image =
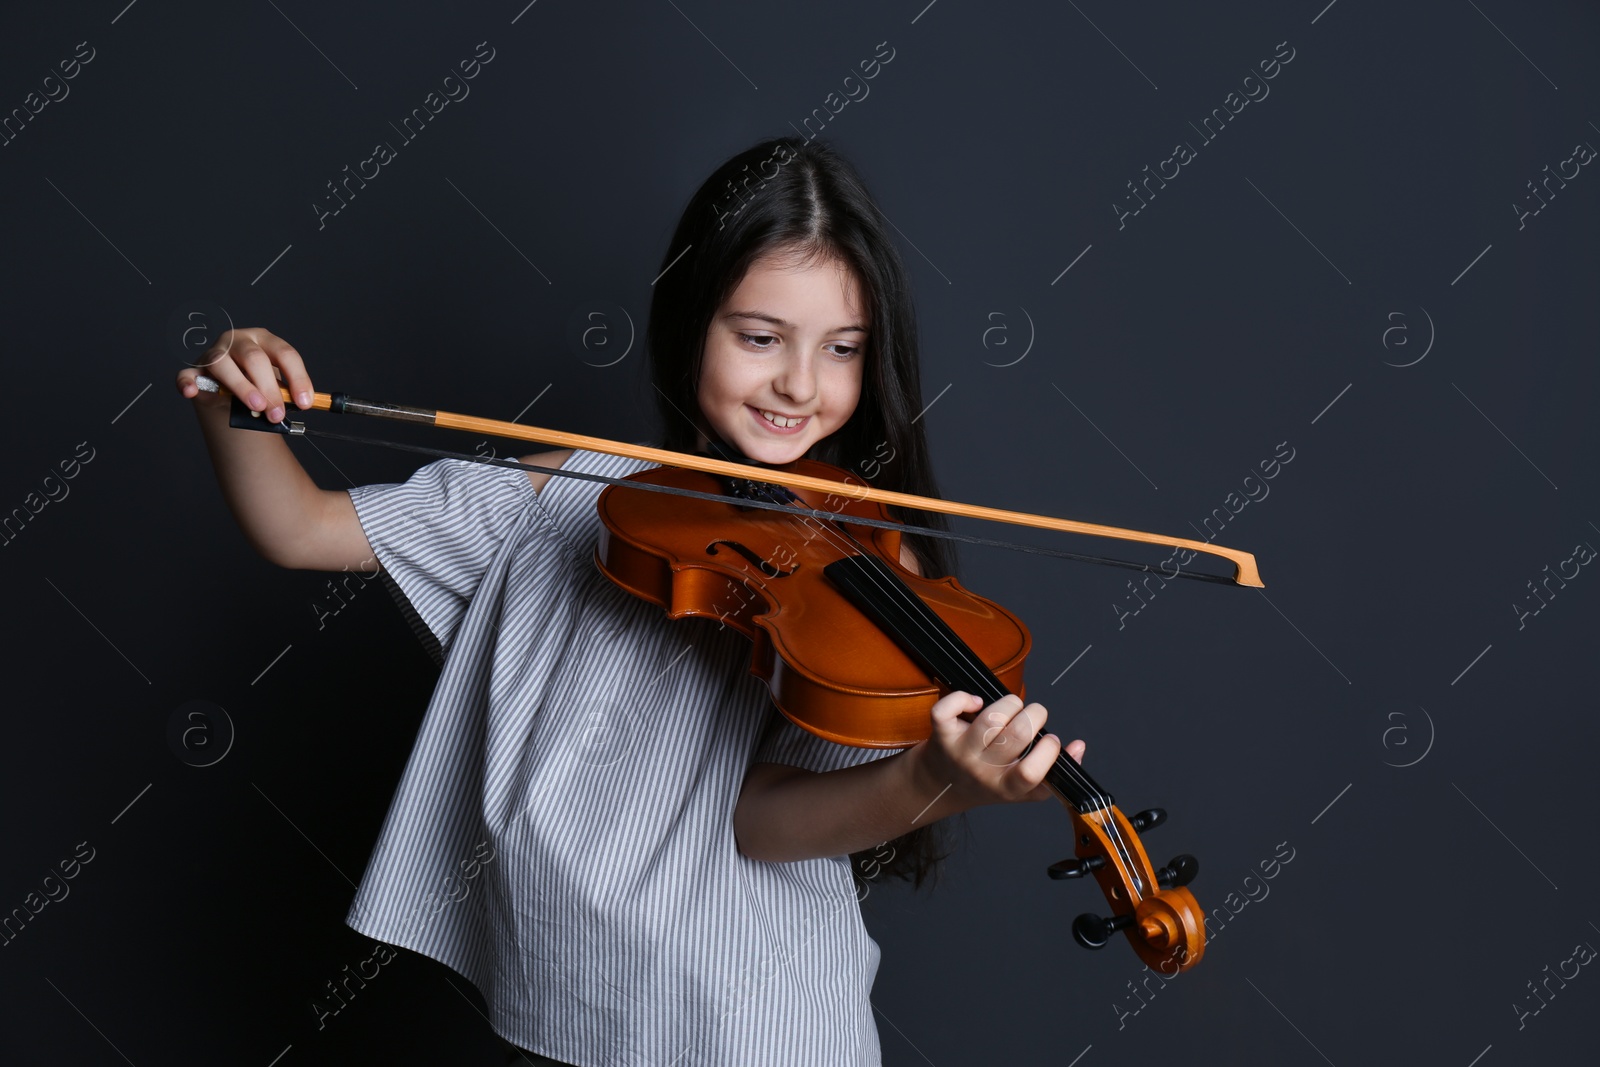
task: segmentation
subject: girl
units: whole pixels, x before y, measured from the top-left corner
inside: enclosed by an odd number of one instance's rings
[[[959,691],[932,704],[930,739],[895,753],[833,745],[788,722],[748,670],[749,642],[712,620],[675,620],[608,582],[594,567],[599,484],[454,459],[427,464],[405,483],[320,491],[276,436],[227,430],[226,397],[198,392],[189,368],[176,381],[194,402],[226,499],[254,548],[280,566],[334,571],[378,566],[444,657],[441,676],[347,921],[356,931],[436,958],[474,982],[486,997],[494,1030],[536,1065],[864,1065],[881,1063],[870,995],[880,951],[863,927],[848,855],[892,842],[869,863],[919,886],[942,858],[930,829],[976,805],[1052,798],[1043,780],[1062,746],[1048,734],[1024,760],[1011,757],[1045,723],[1045,709],[1010,697],[989,706]],[[854,170],[826,145],[787,138],[760,144],[724,163],[691,198],[666,252],[652,298],[648,344],[667,446],[781,465],[806,456],[873,473],[879,486],[931,495],[912,306],[903,267],[876,207]],[[284,418],[277,375],[304,409],[313,386],[296,349],[262,328],[223,334],[203,370],[274,423]],[[524,456],[530,464],[622,477],[647,464],[585,451]],[[902,563],[923,573],[950,573],[945,544],[908,536]]]

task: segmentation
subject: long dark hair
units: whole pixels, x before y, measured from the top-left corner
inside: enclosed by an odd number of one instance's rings
[[[723,162],[692,196],[665,252],[652,297],[647,338],[656,402],[665,427],[664,446],[692,452],[703,420],[696,398],[705,338],[715,314],[755,261],[770,253],[793,251],[803,256],[840,259],[855,271],[870,322],[862,390],[855,412],[841,428],[812,448],[808,457],[841,467],[881,488],[937,498],[924,432],[916,419],[923,407],[915,313],[907,276],[883,216],[854,168],[827,143],[786,137],[760,142]],[[942,822],[918,828],[880,848],[852,854],[853,869],[913,881],[914,888],[936,879],[940,862],[949,856],[948,830]],[[909,533],[904,537],[925,576],[954,574],[955,561],[948,541]],[[901,521],[941,529],[948,527],[940,514],[895,508]]]

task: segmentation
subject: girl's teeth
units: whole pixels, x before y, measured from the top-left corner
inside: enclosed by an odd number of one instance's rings
[[[769,421],[782,428],[791,428],[798,425],[804,421],[804,417],[789,419],[764,410],[760,413]]]

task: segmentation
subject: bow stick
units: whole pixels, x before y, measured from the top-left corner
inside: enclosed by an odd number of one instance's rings
[[[712,474],[837,495],[850,499],[894,505],[912,509],[1070,533],[1158,545],[1223,558],[1234,566],[1233,585],[1263,588],[1253,554],[1195,540],[916,495],[816,477],[647,446],[632,445],[608,439],[432,409],[361,399],[339,392],[314,392],[310,410],[380,417],[553,446],[620,456]],[[226,392],[215,380],[200,374],[195,383],[203,392]],[[294,401],[288,390],[280,386],[281,399],[292,408]],[[1146,566],[1099,559],[1147,570]],[[1179,575],[1205,577],[1180,570]],[[304,432],[285,427],[284,433]]]

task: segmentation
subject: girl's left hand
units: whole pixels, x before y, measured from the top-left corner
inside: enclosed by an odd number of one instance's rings
[[[1024,704],[1020,697],[1009,695],[985,708],[980,697],[957,691],[944,696],[932,707],[932,731],[929,739],[911,750],[919,761],[917,777],[930,802],[938,795],[937,811],[928,813],[937,818],[986,804],[1047,800],[1057,796],[1044,780],[1063,747],[1059,738],[1047,733],[1024,759],[1016,757],[1045,724],[1048,712],[1041,704]],[[1064,746],[1069,756],[1081,763],[1086,745],[1081,739]]]

